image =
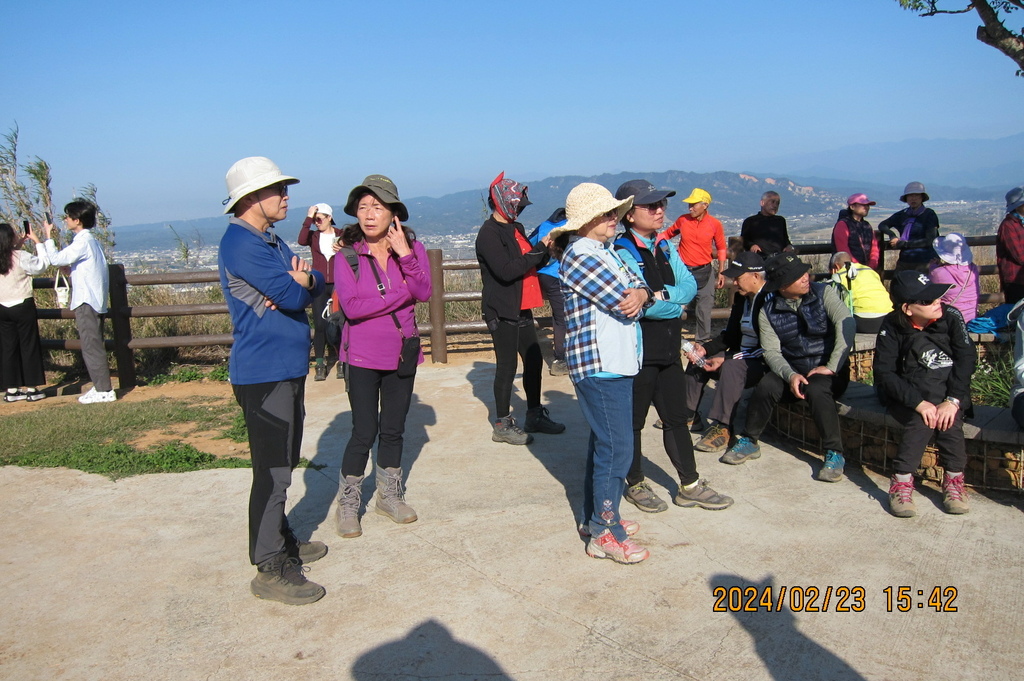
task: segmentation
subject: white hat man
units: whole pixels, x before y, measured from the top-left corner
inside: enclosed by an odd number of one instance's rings
[[[300,180],[282,174],[278,166],[266,157],[249,157],[236,162],[225,175],[228,193],[225,212],[234,213],[219,246],[219,269],[221,284],[232,320],[234,341],[229,362],[229,374],[236,399],[242,409],[248,431],[253,473],[249,507],[249,559],[259,570],[249,586],[257,597],[298,605],[317,601],[326,593],[323,587],[305,579],[301,564],[316,561],[328,552],[323,542],[299,542],[291,531],[285,513],[286,494],[294,467],[298,464],[304,412],[304,384],[308,369],[310,338],[306,308],[324,289],[324,277],[295,255],[273,231],[273,225],[287,216],[289,187]]]

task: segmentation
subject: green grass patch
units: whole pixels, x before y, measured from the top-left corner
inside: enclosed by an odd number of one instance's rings
[[[47,467],[62,466],[104,475],[113,479],[146,473],[187,471],[229,467],[250,467],[249,459],[216,457],[179,441],[163,444],[141,452],[127,442],[146,432],[188,424],[190,432],[213,430],[230,431],[241,413],[236,405],[207,398],[176,399],[160,398],[143,402],[118,402],[102,406],[70,404],[0,417],[0,427],[5,433],[5,449],[0,455],[0,465],[42,466]]]
[[[993,352],[978,362],[971,384],[972,401],[976,404],[1006,408],[1010,407],[1014,377],[1013,354],[1007,350],[997,354]]]

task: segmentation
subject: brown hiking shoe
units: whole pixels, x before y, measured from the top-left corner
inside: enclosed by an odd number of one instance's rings
[[[627,488],[624,495],[626,500],[633,504],[642,511],[649,513],[655,513],[667,510],[668,506],[665,502],[658,497],[646,481],[642,481]]]
[[[291,605],[301,605],[313,603],[322,598],[326,592],[322,586],[306,579],[303,573],[309,568],[303,568],[298,558],[289,557],[284,552],[258,565],[258,574],[251,582],[250,588],[254,596]]]
[[[727,448],[730,438],[730,433],[727,427],[717,422],[707,430],[701,438],[694,446],[694,450],[705,452],[716,452],[723,451]]]
[[[891,485],[889,489],[889,500],[890,510],[893,516],[904,518],[912,517],[916,515],[916,507],[912,498],[914,486],[913,479],[905,482],[898,480],[895,474],[891,479]]]
[[[967,493],[965,487],[965,482],[963,473],[955,474],[946,473],[944,477],[943,486],[943,505],[946,512],[950,514],[964,514],[969,512],[969,507]]]
[[[685,508],[698,507],[710,510],[721,510],[729,507],[735,502],[732,498],[718,493],[708,485],[706,480],[701,479],[690,489],[680,486],[677,494],[673,500],[674,504]]]

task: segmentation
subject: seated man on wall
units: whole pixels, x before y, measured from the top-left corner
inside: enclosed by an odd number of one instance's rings
[[[764,261],[758,253],[746,251],[737,254],[723,274],[732,279],[737,290],[727,327],[718,336],[704,345],[696,344],[692,355],[705,358],[703,368],[692,358],[685,375],[685,393],[688,410],[695,410],[701,399],[705,385],[711,377],[717,379],[717,385],[709,414],[709,428],[694,447],[697,451],[720,452],[729,446],[732,425],[743,390],[757,385],[767,370],[763,360],[756,322],[765,297],[763,290],[765,284]]]
[[[846,305],[834,289],[823,283],[810,283],[809,267],[793,254],[783,253],[768,260],[765,265],[768,295],[758,315],[758,329],[765,360],[770,370],[759,382],[749,402],[744,432],[720,459],[724,463],[736,465],[760,456],[759,440],[778,402],[807,401],[825,451],[825,464],[818,474],[818,480],[836,482],[842,479],[845,465],[839,419],[835,399],[843,394],[849,382],[848,352],[854,340],[854,321]]]
[[[831,283],[841,289],[837,291],[841,294],[854,317],[857,333],[877,334],[881,326],[883,318],[893,309],[889,294],[876,271],[864,265],[853,262],[851,255],[846,252],[837,252],[830,259]]]
[[[781,198],[776,191],[766,191],[761,198],[759,212],[745,219],[742,224],[741,235],[744,250],[752,251],[760,254],[762,258],[767,258],[784,251],[789,252],[795,251],[789,237],[786,219],[778,214]]]

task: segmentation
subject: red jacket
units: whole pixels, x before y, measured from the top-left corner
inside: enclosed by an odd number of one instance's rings
[[[996,248],[997,265],[1001,284],[1024,284],[1024,240],[1024,227],[1021,216],[1015,211],[1006,215],[998,229]]]
[[[325,232],[309,229],[313,223],[312,218],[307,217],[304,221],[298,237],[298,244],[311,247],[312,263],[313,269],[324,274],[327,284],[333,283],[334,279],[333,255],[329,260],[321,251],[320,240],[325,237],[332,239],[342,236],[342,230],[333,226],[330,231]]]

